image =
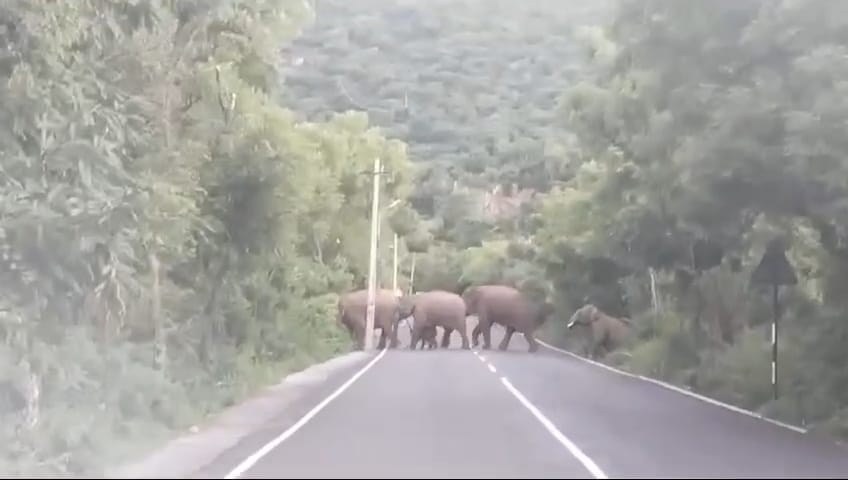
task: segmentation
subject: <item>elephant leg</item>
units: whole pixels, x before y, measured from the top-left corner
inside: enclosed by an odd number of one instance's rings
[[[460,328],[462,329],[458,329],[459,334],[460,334],[462,345],[462,349],[467,350],[471,349],[470,348],[470,344],[467,333],[467,329],[465,328]]]
[[[448,348],[450,343],[450,336],[453,330],[449,328],[444,328],[443,333],[441,345],[442,348]]]
[[[524,336],[529,345],[528,350],[531,354],[538,350],[539,346],[538,342],[536,340],[533,332],[524,332]]]
[[[506,350],[513,334],[515,333],[515,328],[509,325],[506,329],[506,333],[499,345],[499,350]]]
[[[472,331],[472,345],[476,348],[479,344],[479,336],[481,335],[482,331],[479,321],[475,326]]]
[[[352,326],[346,325],[345,324],[345,328],[348,333],[350,338],[353,343],[357,343],[358,338],[355,330]]]
[[[611,340],[609,335],[606,332],[597,345],[595,354],[596,358],[602,358],[611,351]]]
[[[399,343],[398,336],[398,330],[399,326],[397,322],[394,322],[391,327],[389,332],[390,348],[393,349],[397,348]]]
[[[421,336],[420,329],[413,327],[411,334],[411,340],[409,348],[412,350],[415,350]]]
[[[602,341],[595,341],[592,346],[590,359],[594,360],[599,358],[599,353],[602,347]]]
[[[419,339],[414,348],[422,350],[428,348],[430,342],[429,337],[429,329],[422,329]]]
[[[483,339],[484,340],[483,349],[487,350],[491,348],[491,336],[492,324],[487,322],[487,324],[482,327]]]
[[[387,336],[388,338],[387,332],[385,328],[381,328],[380,341],[379,339],[378,347],[376,348],[381,349],[381,350],[385,348],[386,344]]]
[[[357,350],[364,350],[364,342],[365,330],[363,326],[356,324],[351,329],[351,334],[354,340]]]

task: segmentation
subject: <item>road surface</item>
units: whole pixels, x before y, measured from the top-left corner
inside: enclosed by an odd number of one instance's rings
[[[450,350],[423,351],[393,350],[364,359],[353,381],[350,370],[328,379],[323,389],[233,448],[195,474],[193,478],[447,478],[848,478],[848,450],[827,441],[800,433],[708,403],[635,378],[626,377],[545,348],[528,355],[524,338],[515,334],[508,352],[458,350],[458,337]],[[328,399],[329,391],[343,389]]]

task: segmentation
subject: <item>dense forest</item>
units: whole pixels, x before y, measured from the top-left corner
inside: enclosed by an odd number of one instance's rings
[[[282,105],[280,76],[281,49],[313,14],[302,1],[74,1],[20,0],[0,5],[0,84],[2,219],[0,238],[3,289],[0,298],[2,432],[0,470],[6,474],[91,474],[161,442],[175,430],[182,430],[290,371],[348,349],[348,338],[335,324],[337,293],[353,286],[368,241],[372,158],[379,155],[391,173],[382,183],[386,195],[401,198],[409,191],[412,177],[405,145],[370,125],[366,114],[355,112],[337,114],[317,123],[301,121]]]
[[[848,378],[841,374],[848,327],[841,317],[847,306],[839,293],[848,272],[845,163],[839,127],[845,125],[842,72],[848,23],[848,7],[841,2],[785,1],[736,2],[644,0],[609,3],[530,1],[423,2],[375,0],[360,3],[326,0],[317,3],[318,21],[291,44],[285,91],[289,104],[306,118],[320,119],[334,111],[359,110],[407,144],[418,178],[409,203],[432,240],[417,260],[415,289],[461,288],[470,283],[495,282],[515,285],[529,293],[554,292],[559,318],[545,325],[547,340],[580,350],[584,341],[577,332],[565,332],[564,322],[577,307],[590,300],[609,314],[632,317],[638,331],[631,346],[604,359],[626,369],[664,379],[776,418],[838,434],[848,434]],[[783,245],[798,283],[781,289],[780,399],[771,400],[770,367],[771,288],[750,281],[768,245]],[[402,278],[408,278],[411,257],[406,256]]]
[[[721,1],[627,0],[617,2],[469,0],[213,0],[79,1],[13,0],[0,4],[0,174],[2,221],[0,225],[0,437],[0,470],[7,474],[98,474],[280,378],[282,374],[351,349],[348,335],[335,322],[338,293],[363,286],[367,271],[373,158],[381,157],[380,280],[387,287],[391,282],[392,233],[399,234],[402,289],[454,289],[480,282],[510,283],[533,295],[553,296],[558,314],[544,326],[544,340],[582,352],[580,333],[563,328],[572,311],[589,300],[611,315],[628,315],[637,329],[631,343],[602,359],[625,369],[677,383],[727,402],[838,435],[848,435],[847,302],[840,294],[848,276],[848,144],[842,134],[848,120],[848,5],[838,0]],[[749,281],[766,249],[777,238],[784,246],[798,282],[781,290],[780,398],[770,399],[770,290]]]

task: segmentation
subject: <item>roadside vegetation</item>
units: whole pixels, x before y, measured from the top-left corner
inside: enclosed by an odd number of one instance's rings
[[[0,471],[5,475],[98,475],[108,466],[130,459],[288,372],[350,348],[347,336],[335,326],[336,293],[360,282],[366,272],[371,183],[367,172],[376,154],[393,173],[383,184],[387,195],[402,198],[411,183],[406,148],[400,141],[389,139],[360,112],[341,113],[319,122],[301,121],[281,103],[280,49],[312,15],[300,0],[238,1],[74,1],[20,0],[0,4],[1,147],[0,308]]]
[[[848,434],[848,376],[844,375],[848,338],[845,296],[841,294],[848,275],[846,185],[848,147],[841,135],[847,114],[843,76],[848,4],[807,0],[738,2],[641,0],[608,3],[525,1],[414,2],[371,0],[361,7],[341,0],[321,1],[319,23],[293,42],[290,52],[305,62],[287,75],[287,99],[311,119],[350,108],[368,111],[373,120],[407,143],[419,177],[410,201],[431,236],[427,252],[416,256],[415,289],[461,288],[470,283],[498,282],[518,286],[532,295],[553,292],[558,304],[558,317],[543,326],[546,340],[584,354],[586,331],[564,327],[572,313],[588,300],[610,315],[631,317],[635,331],[627,345],[602,359],[621,368],[660,378],[715,398],[797,424],[839,435]],[[750,282],[766,248],[775,238],[783,241],[798,284],[780,289],[779,400],[771,400],[771,288]],[[411,260],[403,256],[401,278],[409,278]]]
[[[391,286],[392,233],[400,235],[400,288],[459,290],[471,283],[513,284],[536,298],[552,292],[558,314],[544,326],[543,339],[582,353],[585,332],[564,329],[573,311],[589,300],[610,315],[631,317],[635,333],[628,344],[603,359],[621,368],[673,382],[730,403],[835,434],[848,436],[848,301],[842,293],[848,279],[848,145],[845,141],[848,4],[808,0],[735,2],[658,0],[587,2],[575,0],[360,0],[217,0],[79,1],[15,0],[0,3],[0,210],[0,444],[0,471],[8,475],[99,475],[107,467],[132,458],[291,371],[351,349],[351,341],[335,320],[338,293],[363,287],[367,273],[372,159],[383,161],[379,273],[383,286]],[[783,239],[798,282],[781,290],[780,398],[770,400],[770,289],[750,284],[750,277],[773,238]],[[693,263],[693,251],[703,248],[709,261]]]

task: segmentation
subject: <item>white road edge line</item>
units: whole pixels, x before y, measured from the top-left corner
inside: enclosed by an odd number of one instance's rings
[[[492,373],[496,373],[497,372],[495,367],[491,364],[487,364],[488,368]]]
[[[575,444],[569,439],[548,419],[513,386],[506,377],[500,377],[501,382],[536,418],[553,436],[558,441],[589,471],[594,478],[599,479],[607,479],[608,477],[604,471]]]
[[[387,350],[385,347],[379,354],[331,394],[314,407],[294,424],[278,436],[266,444],[260,449],[245,459],[223,478],[229,480],[238,478],[257,463],[260,459],[266,455],[301,428],[331,402],[347,389],[359,378],[378,362],[386,354]]]
[[[538,343],[547,348],[567,355],[589,364],[606,369],[612,372],[625,376],[645,381],[699,400],[712,405],[720,407],[788,429],[798,433],[804,434],[808,433],[808,429],[769,418],[757,413],[710,398],[668,383],[652,378],[627,372],[593,360],[581,356],[568,351],[548,344],[542,341],[537,339]]]

